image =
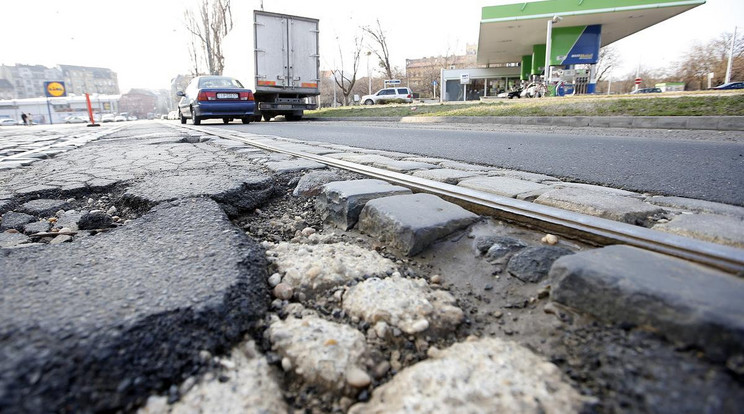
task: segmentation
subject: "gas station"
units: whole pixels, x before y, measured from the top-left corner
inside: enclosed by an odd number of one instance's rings
[[[706,0],[547,0],[492,6],[482,8],[476,63],[481,67],[470,69],[442,70],[440,84],[442,101],[473,100],[491,96],[531,82],[546,88],[549,95],[590,94],[596,91],[596,68],[601,48],[700,5]]]

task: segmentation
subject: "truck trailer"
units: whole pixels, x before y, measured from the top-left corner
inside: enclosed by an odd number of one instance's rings
[[[255,121],[263,120],[268,121],[278,115],[282,115],[289,121],[301,119],[304,111],[317,108],[317,97],[320,93],[319,58],[319,20],[310,18],[253,10],[253,27],[242,23],[241,14],[235,14],[235,24],[224,40],[224,50],[225,64],[223,74],[238,79],[247,88],[252,89],[256,103]]]

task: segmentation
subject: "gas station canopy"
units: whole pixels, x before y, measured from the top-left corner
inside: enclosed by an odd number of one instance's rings
[[[607,45],[705,3],[704,0],[547,0],[503,5],[483,8],[481,20],[477,54],[477,63],[481,65],[501,64],[519,62],[523,56],[533,54],[533,45],[546,44],[547,22],[557,16],[561,18],[560,22],[555,24],[554,28],[601,25],[601,46]]]

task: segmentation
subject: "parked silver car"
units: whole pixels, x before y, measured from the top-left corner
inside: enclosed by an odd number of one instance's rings
[[[379,90],[378,92],[372,95],[368,95],[362,96],[361,101],[364,105],[368,105],[390,103],[413,103],[413,93],[408,87],[396,87],[394,88],[387,88]]]

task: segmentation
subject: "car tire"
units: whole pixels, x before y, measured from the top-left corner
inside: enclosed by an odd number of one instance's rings
[[[370,99],[368,99],[363,103],[366,105],[373,105],[374,103],[374,101]]]
[[[274,117],[267,113],[266,113],[264,114],[263,115],[263,120],[267,122],[272,121],[270,120]]]
[[[180,111],[179,110],[180,123],[182,124],[186,124],[187,120],[186,119]]]
[[[192,118],[193,124],[196,125],[200,125],[201,123],[201,117],[194,115]]]
[[[225,124],[229,124],[230,121],[231,123],[231,119],[229,118],[223,118],[223,123]]]
[[[243,117],[242,119],[242,123],[245,124],[249,124],[251,121],[251,117]]]

